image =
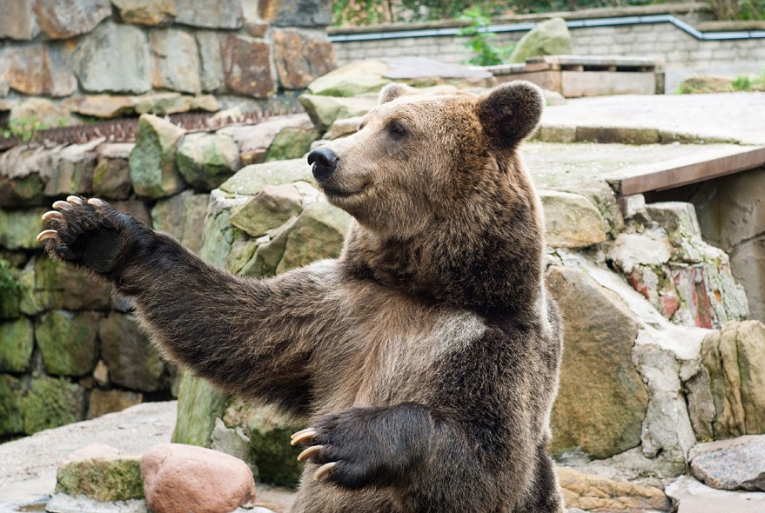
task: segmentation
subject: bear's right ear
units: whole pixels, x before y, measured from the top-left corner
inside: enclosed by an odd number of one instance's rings
[[[383,104],[393,100],[403,95],[416,93],[417,90],[405,84],[396,83],[392,83],[385,86],[381,91],[379,97],[379,104]]]
[[[514,146],[520,141],[530,135],[539,123],[544,106],[544,99],[541,89],[536,85],[526,81],[514,81],[497,87],[478,99],[477,112],[484,131],[498,148],[508,148]]]

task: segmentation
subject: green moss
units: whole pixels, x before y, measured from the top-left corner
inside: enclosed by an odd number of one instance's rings
[[[30,434],[83,420],[84,414],[85,393],[81,387],[64,379],[55,379],[47,377],[43,377],[38,379],[32,380],[29,391],[22,401],[24,432]]]
[[[318,139],[320,134],[315,130],[307,130],[293,127],[289,127],[280,131],[270,145],[266,159],[266,162],[301,158],[310,151],[311,144]]]
[[[226,398],[203,379],[194,376],[186,371],[181,378],[178,403],[178,416],[172,440],[173,442],[210,448],[211,442],[211,435],[215,425],[215,418],[222,417],[226,406]]]
[[[32,322],[25,318],[14,321],[0,324],[0,371],[20,373],[27,370],[34,346],[34,328]]]
[[[257,409],[251,419],[247,430],[250,438],[251,451],[253,462],[258,468],[260,481],[278,486],[295,487],[299,482],[304,465],[296,460],[302,449],[301,447],[293,447],[290,443],[290,435],[305,427],[298,424],[288,422],[271,407],[263,407]]]
[[[0,436],[19,434],[24,432],[22,396],[22,381],[9,375],[0,374]]]
[[[144,498],[143,483],[140,468],[140,457],[121,457],[117,456],[73,461],[62,466],[57,473],[56,493],[63,493],[71,496],[84,495],[90,498],[101,501],[121,501]]]
[[[94,369],[97,359],[97,344],[96,339],[100,314],[93,312],[74,313],[61,310],[57,310],[49,313],[44,316],[36,331],[37,342],[41,350],[46,370],[51,374],[58,375],[81,376],[89,373]]]

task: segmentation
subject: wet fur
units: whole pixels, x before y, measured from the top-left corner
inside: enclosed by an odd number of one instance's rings
[[[341,163],[331,182],[322,185],[330,200],[356,217],[339,260],[318,262],[267,280],[245,280],[206,264],[174,240],[99,202],[75,206],[50,219],[56,234],[47,235],[46,248],[52,256],[93,269],[134,300],[140,318],[167,357],[183,363],[231,394],[277,404],[282,410],[307,421],[317,432],[312,443],[324,447],[310,459],[293,511],[297,513],[418,512],[459,513],[563,512],[562,502],[546,446],[549,441],[549,414],[556,392],[561,346],[559,316],[542,283],[543,224],[537,196],[516,152],[518,143],[534,129],[541,111],[541,99],[535,87],[513,84],[478,99],[466,94],[415,96],[403,86],[388,86],[381,95],[382,105],[366,117],[362,131],[333,145]],[[315,483],[310,476],[326,462],[339,462],[326,477]],[[392,120],[406,123],[405,139],[389,132]]]

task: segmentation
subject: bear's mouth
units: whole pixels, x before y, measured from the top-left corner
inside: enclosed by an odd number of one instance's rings
[[[327,184],[320,184],[323,191],[329,198],[349,198],[358,195],[362,193],[368,188],[369,184],[366,184],[360,187],[352,189],[347,189],[334,186]]]

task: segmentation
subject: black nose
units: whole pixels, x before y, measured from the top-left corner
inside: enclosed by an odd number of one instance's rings
[[[313,165],[312,170],[314,177],[319,181],[325,180],[330,177],[337,167],[338,158],[332,150],[326,147],[321,147],[311,151],[308,155],[307,160],[309,165]]]

